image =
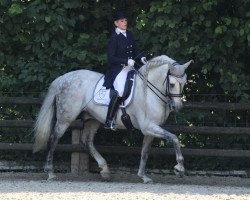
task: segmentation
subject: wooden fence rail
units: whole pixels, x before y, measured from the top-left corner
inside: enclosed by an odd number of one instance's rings
[[[70,129],[72,129],[72,144],[58,144],[56,151],[72,152],[71,161],[71,168],[72,172],[77,173],[88,170],[89,162],[89,153],[80,146],[80,131],[83,127],[81,120],[76,120],[71,124]],[[165,126],[166,129],[174,133],[183,133],[187,134],[191,133],[206,134],[211,135],[215,134],[228,135],[250,135],[250,127],[214,127],[204,126],[200,127],[190,126],[178,126],[172,125],[170,126]],[[183,148],[182,151],[185,156],[195,156],[230,157],[241,157],[250,158],[250,150],[212,149],[193,149]],[[250,103],[204,103],[193,102],[189,103],[184,103],[184,108],[193,109],[235,110],[250,110]],[[127,154],[136,155],[140,154],[141,148],[137,147],[108,146],[107,146],[97,146],[97,149],[103,154]],[[0,97],[0,105],[34,105],[39,106],[43,100],[37,98],[15,97]],[[34,120],[0,120],[0,127],[11,128],[33,128]],[[0,150],[23,150],[32,151],[32,144],[0,143]],[[150,155],[158,156],[161,155],[175,155],[173,148],[152,148]]]
[[[213,134],[234,135],[250,135],[250,128],[246,127],[217,127],[203,126],[199,127],[193,126],[173,125],[165,125],[164,128],[171,132],[193,133],[206,134]],[[0,123],[0,127],[19,128],[32,128],[34,123],[34,121],[30,120],[1,120]],[[73,122],[72,123],[70,127],[72,129],[81,129],[83,128],[83,124],[81,120],[77,120]]]
[[[250,110],[250,103],[227,103],[209,102],[184,102],[184,108],[203,109],[211,109],[230,110]],[[11,104],[30,105],[39,105],[42,103],[42,99],[37,98],[19,97],[1,97],[0,100],[0,104]]]
[[[199,156],[222,157],[245,157],[250,158],[250,150],[238,150],[210,149],[190,149],[184,148],[183,147],[182,152],[184,156]],[[99,152],[103,154],[125,155],[129,154],[130,155],[140,155],[141,149],[140,147],[115,146],[99,146],[97,145],[96,147]],[[33,146],[33,144],[27,143],[0,143],[0,150],[26,150],[31,151]],[[75,152],[88,153],[88,150],[82,148],[82,146],[78,144],[58,144],[56,150],[56,151],[69,152]],[[152,148],[149,155],[158,156],[171,155],[175,155],[174,149],[172,148]]]

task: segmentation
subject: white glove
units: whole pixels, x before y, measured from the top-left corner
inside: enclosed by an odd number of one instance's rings
[[[128,65],[129,67],[133,67],[135,62],[133,59],[128,59]]]
[[[142,57],[141,60],[141,61],[143,64],[147,64],[147,60],[146,57]]]

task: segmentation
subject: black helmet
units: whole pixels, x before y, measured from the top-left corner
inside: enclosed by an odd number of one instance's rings
[[[125,12],[121,11],[116,11],[113,16],[113,21],[120,20],[118,19],[123,19],[127,18],[127,14]]]

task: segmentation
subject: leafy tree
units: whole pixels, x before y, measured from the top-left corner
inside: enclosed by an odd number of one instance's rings
[[[192,93],[215,93],[236,94],[236,96],[241,96],[242,100],[249,100],[249,85],[250,79],[249,72],[249,48],[250,42],[249,38],[250,30],[249,12],[247,9],[249,6],[249,1],[230,1],[214,0],[210,1],[204,0],[198,1],[153,1],[147,10],[142,11],[137,20],[137,29],[140,37],[145,39],[140,41],[153,56],[165,53],[183,62],[191,58],[196,62],[191,66],[188,74],[191,74],[191,78],[194,82],[188,91]]]
[[[59,1],[43,0],[23,1],[14,1],[0,0],[0,32],[0,54],[1,92],[17,92],[43,91],[53,79],[69,71],[77,69],[90,69],[101,72],[105,72],[107,67],[106,50],[107,40],[112,30],[112,14],[115,9],[124,9],[128,11],[130,18],[130,26],[136,34],[140,44],[141,49],[148,53],[148,57],[166,54],[182,62],[192,58],[195,62],[189,71],[190,77],[193,81],[189,86],[189,93],[231,93],[241,96],[242,100],[249,100],[249,78],[249,66],[250,23],[249,18],[250,14],[247,10],[250,0],[229,1],[215,0],[211,1],[203,0],[195,0],[187,2],[177,0],[153,1],[144,0],[139,2],[129,1],[109,1],[105,0],[87,1],[74,0],[69,2],[65,0]]]

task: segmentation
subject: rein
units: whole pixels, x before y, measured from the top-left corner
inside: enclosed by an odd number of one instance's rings
[[[152,87],[156,90],[163,96],[166,97],[168,97],[164,94],[157,88],[149,81],[147,79],[147,83],[150,85],[147,85],[152,92],[166,104],[169,104],[169,102],[167,102],[161,97],[152,89]],[[137,70],[138,75],[143,81],[144,77],[141,73],[142,72],[140,72]],[[151,87],[149,86],[153,86]]]

